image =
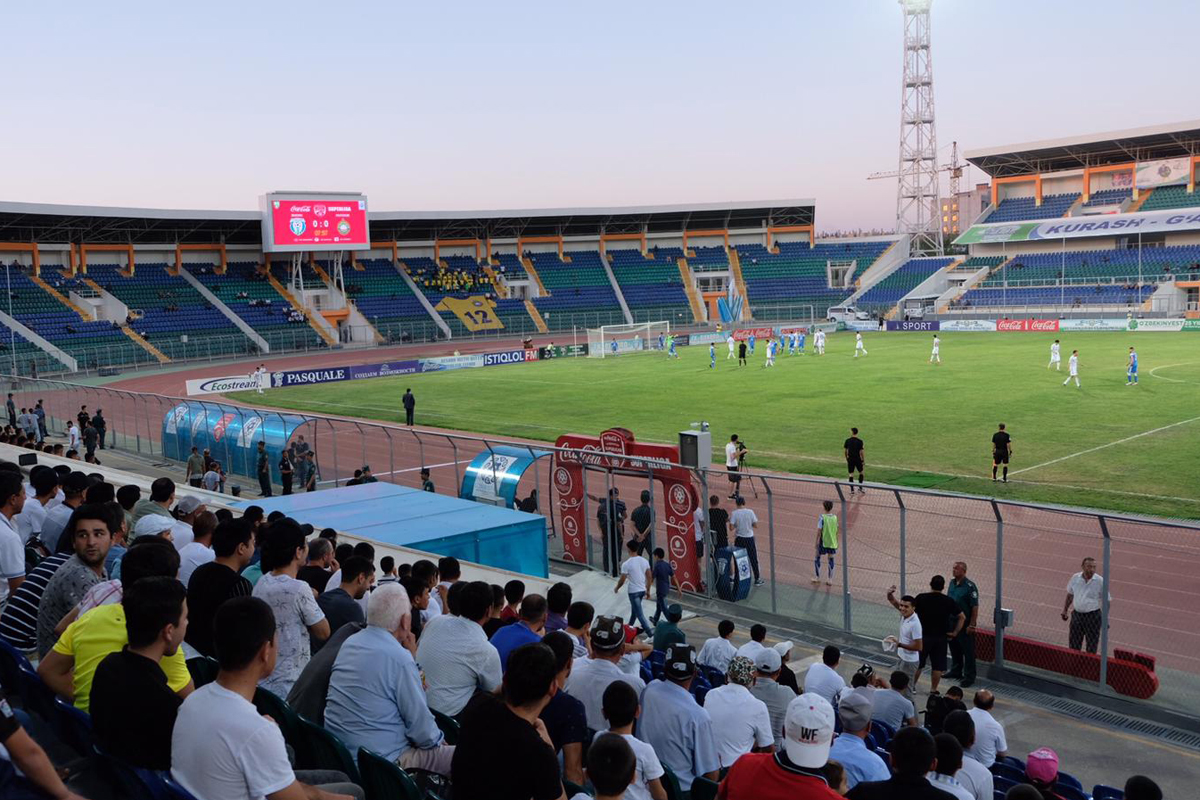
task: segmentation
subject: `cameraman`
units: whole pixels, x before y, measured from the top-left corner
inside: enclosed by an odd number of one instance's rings
[[[734,433],[725,447],[727,472],[731,488],[730,499],[737,499],[740,495],[740,470],[749,451]]]

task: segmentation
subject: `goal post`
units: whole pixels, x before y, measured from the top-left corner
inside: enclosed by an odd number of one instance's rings
[[[658,339],[661,334],[665,338],[670,332],[670,323],[665,321],[631,324],[611,325],[588,329],[588,357],[604,358],[614,355],[658,349]],[[615,353],[613,347],[616,343]]]

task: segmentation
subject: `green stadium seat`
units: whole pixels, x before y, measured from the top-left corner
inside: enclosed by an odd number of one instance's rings
[[[345,773],[353,783],[360,783],[359,771],[353,756],[343,743],[330,731],[302,717],[297,717],[299,731],[310,759],[305,768],[334,770]]]
[[[367,800],[424,800],[424,794],[410,776],[396,764],[362,747],[357,755],[360,778],[359,784],[365,793]]]

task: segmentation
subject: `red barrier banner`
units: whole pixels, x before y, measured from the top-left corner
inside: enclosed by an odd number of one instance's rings
[[[769,327],[764,328],[758,328],[740,329],[733,332],[734,339],[739,341],[748,339],[752,335],[757,339],[771,338],[774,334],[774,329]]]
[[[996,330],[1000,332],[1059,332],[1059,319],[1001,319],[996,322]]]

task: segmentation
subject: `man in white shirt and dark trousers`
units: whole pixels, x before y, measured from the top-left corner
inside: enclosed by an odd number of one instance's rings
[[[894,642],[899,660],[896,668],[909,676],[910,684],[903,693],[909,700],[913,700],[914,685],[918,673],[923,634],[921,624],[915,612],[914,599],[911,595],[904,595],[896,606],[902,615],[898,636],[889,636],[884,640]],[[888,592],[889,597],[895,593],[897,587],[891,586]]]
[[[1082,571],[1074,574],[1068,583],[1067,592],[1061,617],[1063,621],[1069,621],[1069,648],[1075,650],[1081,650],[1086,638],[1086,651],[1093,654],[1097,653],[1102,621],[1102,601],[1104,589],[1104,578],[1096,574],[1096,561],[1089,557],[1082,560]]]
[[[760,575],[754,531],[758,521],[756,515],[752,510],[745,507],[745,498],[738,494],[736,498],[736,509],[730,516],[730,523],[735,533],[734,546],[746,549],[753,573],[756,587],[765,584]]]
[[[741,460],[747,451],[738,438],[738,434],[733,434],[725,448],[727,470],[731,488],[730,500],[740,497],[740,468]]]
[[[640,694],[646,685],[639,675],[632,675],[622,671],[618,664],[625,651],[624,621],[619,617],[601,616],[593,623],[590,632],[592,651],[591,658],[575,661],[565,687],[568,693],[583,703],[588,727],[594,730],[606,730],[608,726],[603,713],[603,695],[610,683],[619,680],[627,682]]]
[[[637,621],[641,624],[644,634],[648,635],[652,634],[652,629],[644,613],[642,605],[651,582],[651,572],[649,562],[642,556],[637,554],[640,546],[637,540],[631,539],[626,545],[629,556],[621,566],[619,580],[613,591],[617,593],[628,582],[628,593],[631,610],[630,623]]]

